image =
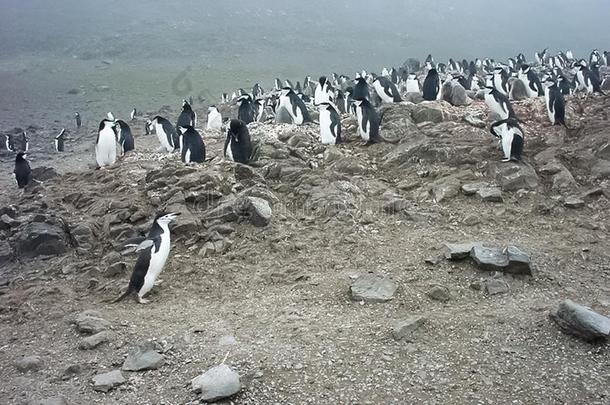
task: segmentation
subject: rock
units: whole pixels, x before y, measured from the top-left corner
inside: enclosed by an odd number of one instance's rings
[[[481,223],[481,219],[479,215],[473,214],[468,214],[462,221],[463,224],[467,226],[473,226],[477,225]]]
[[[368,170],[366,166],[362,164],[359,160],[353,157],[345,157],[340,159],[335,163],[333,165],[333,169],[337,172],[346,174],[351,175],[365,174]]]
[[[104,272],[103,272],[106,277],[115,277],[126,273],[127,271],[127,263],[123,262],[116,262],[106,267]]]
[[[423,102],[424,100],[423,95],[420,93],[412,92],[404,95],[404,101],[410,102],[414,104],[418,104]]]
[[[508,284],[505,280],[493,278],[485,282],[485,288],[489,295],[493,295],[504,294],[509,292],[509,288]]]
[[[252,167],[240,163],[236,163],[234,170],[236,180],[249,186],[257,184],[266,184],[264,177],[260,174],[254,171]]]
[[[192,391],[201,394],[200,399],[209,402],[214,402],[221,399],[229,397],[238,393],[241,389],[239,375],[228,366],[223,363],[210,369],[191,381]]]
[[[20,358],[15,362],[15,366],[19,372],[25,373],[31,371],[37,371],[41,369],[43,365],[42,359],[38,356],[25,356]]]
[[[164,356],[151,348],[145,346],[139,346],[130,352],[123,363],[122,370],[127,371],[140,371],[157,369],[164,364]]]
[[[515,100],[516,101],[520,100],[524,100],[528,98],[528,94],[527,90],[526,85],[524,82],[519,79],[517,79],[513,81],[512,87],[511,87],[509,96],[511,100]]]
[[[104,392],[108,392],[114,388],[125,383],[125,379],[122,374],[120,370],[114,370],[109,372],[95,375],[92,380],[93,380],[94,387],[93,387],[95,391]]]
[[[384,140],[389,143],[398,143],[404,140],[412,139],[420,134],[421,130],[416,125],[411,118],[411,114],[412,106],[407,104],[399,103],[392,103],[390,104],[384,104],[381,108],[380,112],[381,120],[381,133]]]
[[[36,180],[44,182],[56,177],[60,176],[59,175],[55,169],[51,167],[43,166],[39,166],[37,167],[32,169],[32,178],[36,179]]]
[[[409,201],[399,198],[393,198],[386,202],[383,207],[384,212],[392,215],[394,214],[398,214],[408,209],[410,205]]]
[[[550,313],[550,316],[565,333],[574,335],[588,341],[608,340],[610,333],[610,318],[606,317],[595,312],[589,308],[569,300],[564,300],[556,311]]]
[[[490,187],[486,188],[482,188],[477,191],[477,195],[482,201],[487,202],[503,202],[502,192],[499,188],[495,187]]]
[[[450,99],[450,103],[454,106],[466,106],[471,105],[473,101],[468,96],[464,87],[458,84],[452,87]]]
[[[478,183],[470,183],[464,184],[461,186],[461,190],[464,195],[475,195],[480,189],[489,187],[489,183],[480,182],[476,182]]]
[[[450,243],[445,243],[447,250],[445,254],[445,258],[449,260],[461,260],[470,257],[470,253],[474,246],[480,246],[482,242],[470,242],[468,243],[462,243],[458,244]]]
[[[451,180],[434,185],[431,190],[431,193],[434,199],[438,203],[447,200],[456,196],[459,194],[460,186],[459,181],[452,179]]]
[[[610,178],[610,161],[608,160],[601,160],[601,159],[597,161],[597,163],[592,167],[591,171],[591,175],[596,179],[600,180]]]
[[[490,174],[500,186],[503,191],[510,192],[517,191],[521,189],[530,190],[536,189],[539,183],[538,176],[532,166],[524,163],[507,162],[507,163],[490,164]]]
[[[487,126],[486,125],[485,121],[479,118],[474,116],[471,114],[466,114],[463,118],[464,121],[469,124],[475,127],[480,128],[484,128]]]
[[[572,196],[565,199],[564,204],[565,207],[575,209],[583,208],[585,206],[585,202],[581,198]]]
[[[335,162],[342,158],[343,156],[342,152],[336,147],[336,146],[332,145],[326,148],[323,154],[323,158],[326,162],[331,163]]]
[[[255,197],[242,197],[235,203],[235,210],[239,215],[247,216],[252,224],[257,227],[265,227],[270,223],[273,213],[269,202],[261,198]]]
[[[73,322],[76,326],[78,331],[82,333],[92,334],[96,334],[111,328],[111,323],[102,318],[98,311],[85,311],[84,312],[77,314]]]
[[[514,246],[510,246],[504,249],[485,247],[481,245],[475,245],[471,251],[470,255],[478,266],[482,269],[488,271],[499,271],[508,273],[532,275],[529,256]]]
[[[420,327],[426,322],[426,318],[422,316],[414,316],[401,320],[395,323],[392,330],[392,334],[395,340],[401,340],[409,337]]]
[[[5,240],[0,240],[0,265],[3,265],[11,260],[13,256],[13,253],[10,244]]]
[[[21,222],[15,219],[14,219],[7,214],[2,214],[0,217],[0,230],[9,230],[7,229],[15,228],[21,224]]]
[[[109,332],[103,331],[93,335],[83,338],[79,344],[79,348],[82,350],[90,350],[95,348],[100,345],[109,341],[111,336]]]
[[[448,288],[443,286],[437,285],[427,292],[428,297],[429,297],[434,300],[444,302],[442,303],[448,302],[451,298],[450,292],[449,292]]]
[[[66,253],[69,247],[69,238],[66,234],[63,228],[57,225],[53,225],[42,222],[33,222],[28,224],[17,234],[16,238],[17,250],[21,256],[28,257],[34,257],[44,255],[60,255]]]
[[[36,400],[28,402],[28,405],[68,405],[68,403],[66,399],[62,397],[51,397],[43,399],[37,400]]]
[[[578,187],[576,181],[570,172],[565,168],[553,176],[552,185],[552,190],[555,192],[562,192],[571,191]]]
[[[220,222],[230,222],[237,221],[239,215],[235,211],[234,204],[235,206],[235,199],[228,199],[216,207],[203,213],[203,219],[207,221],[211,221],[216,220]]]
[[[437,105],[430,103],[420,104],[416,105],[412,112],[412,116],[414,123],[419,124],[425,122],[439,123],[444,121],[444,115],[442,109]]]
[[[406,69],[408,73],[412,73],[417,72],[421,69],[421,64],[419,60],[414,58],[408,58],[403,64],[402,66]]]
[[[350,288],[351,294],[351,298],[356,301],[363,301],[367,303],[381,303],[386,302],[392,299],[397,289],[396,283],[388,277],[369,273],[358,276],[352,283]]]

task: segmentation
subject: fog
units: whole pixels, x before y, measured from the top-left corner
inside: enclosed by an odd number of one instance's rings
[[[377,1],[275,1],[131,0],[127,1],[57,0],[0,0],[0,92],[12,97],[40,101],[56,92],[64,94],[72,88],[81,88],[89,97],[68,99],[71,109],[86,101],[90,107],[111,107],[110,98],[123,107],[132,103],[168,104],[187,93],[201,93],[212,99],[237,86],[248,86],[258,81],[269,86],[274,77],[301,80],[306,73],[315,76],[333,71],[350,75],[362,68],[378,71],[384,66],[398,66],[408,57],[424,58],[430,52],[438,59],[488,57],[503,59],[521,52],[531,59],[534,51],[547,47],[553,52],[570,48],[577,55],[587,55],[592,48],[610,45],[610,3],[606,0],[563,0],[543,1],[521,0],[491,2],[486,0],[448,1],[383,0]],[[101,86],[109,87],[106,93],[90,95]],[[190,82],[176,90],[176,82],[185,78]]]

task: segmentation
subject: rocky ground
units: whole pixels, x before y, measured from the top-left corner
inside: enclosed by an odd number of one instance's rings
[[[251,168],[220,159],[221,133],[203,133],[212,161],[200,166],[183,166],[177,156],[155,154],[156,136],[143,136],[141,124],[134,125],[137,151],[107,170],[92,170],[91,133],[75,133],[65,158],[42,152],[34,163],[41,183],[20,194],[4,179],[0,213],[0,322],[0,398],[9,404],[196,404],[206,395],[194,392],[190,381],[216,365],[215,375],[237,372],[242,390],[222,403],[259,404],[314,404],[447,403],[498,404],[567,403],[606,404],[610,399],[608,347],[562,333],[549,316],[565,298],[610,315],[610,246],[608,241],[610,184],[609,97],[569,100],[568,129],[549,126],[542,100],[519,101],[514,108],[527,125],[525,163],[500,163],[500,149],[486,128],[488,110],[480,100],[459,109],[443,102],[384,106],[382,133],[387,142],[367,147],[358,142],[353,117],[342,121],[348,143],[326,148],[317,142],[317,126],[254,125],[250,131],[261,147],[259,159]],[[146,306],[130,301],[110,303],[126,286],[136,256],[121,253],[123,242],[146,232],[155,213],[166,208],[183,212],[175,225],[171,257]],[[477,260],[446,260],[447,243],[476,243],[501,249],[514,245],[530,258],[527,266],[477,264]],[[49,145],[53,134],[34,128]]]

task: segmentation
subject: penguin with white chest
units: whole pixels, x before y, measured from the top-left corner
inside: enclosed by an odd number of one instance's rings
[[[490,132],[495,136],[501,139],[502,148],[504,155],[503,162],[514,161],[521,161],[524,144],[524,130],[521,128],[517,119],[513,117],[510,117],[496,122],[490,127]]]
[[[562,125],[567,127],[565,121],[565,101],[562,93],[557,84],[553,79],[549,77],[544,81],[545,93],[545,102],[549,119],[552,125]]]
[[[310,115],[305,104],[302,99],[297,96],[291,88],[285,87],[280,93],[278,110],[284,107],[292,119],[293,123],[297,125],[301,125],[305,123],[312,122]]]
[[[379,134],[380,119],[376,111],[369,101],[365,99],[361,99],[359,100],[355,100],[354,103],[358,125],[358,131],[362,139],[368,144],[378,143],[381,142],[381,138]]]
[[[213,105],[208,108],[208,112],[206,130],[217,130],[221,129],[222,125],[222,116],[220,112],[216,106]]]
[[[223,150],[223,155],[236,162],[244,164],[248,164],[252,156],[252,147],[250,135],[246,124],[242,121],[234,119],[230,122]]]
[[[64,127],[59,134],[54,138],[55,150],[58,152],[64,152],[65,147],[64,142],[65,144],[65,134],[66,130]]]
[[[341,135],[341,122],[339,113],[331,103],[322,103],[319,107],[320,137],[321,144],[338,144],[342,142]]]
[[[152,119],[150,126],[154,128],[161,146],[159,150],[167,153],[171,153],[176,150],[177,142],[177,135],[175,127],[171,123],[170,121],[160,116],[157,116]]]
[[[126,153],[135,149],[135,141],[129,125],[125,121],[121,120],[117,120],[115,123],[116,130],[120,147],[120,154],[122,157]]]
[[[508,79],[508,75],[505,69],[501,67],[495,67],[493,75],[493,87],[503,95],[508,96],[509,92]]]
[[[29,183],[31,179],[31,169],[29,164],[26,158],[26,154],[24,152],[20,152],[16,154],[14,172],[16,182],[18,186],[18,188],[22,189],[26,187]]]
[[[402,101],[400,94],[395,84],[388,78],[384,76],[381,76],[376,78],[373,82],[373,87],[381,99],[385,103],[397,103]]]
[[[115,164],[117,154],[115,125],[114,120],[104,119],[100,123],[95,146],[96,160],[97,164],[101,168]]]
[[[318,106],[323,103],[328,103],[333,101],[333,90],[328,80],[325,76],[321,76],[314,92],[314,105]]]
[[[419,82],[415,73],[411,73],[407,76],[406,83],[406,92],[409,93],[420,93],[420,86]]]
[[[137,260],[126,292],[113,302],[118,302],[131,295],[135,294],[139,303],[144,304],[149,303],[144,297],[153,287],[156,283],[159,275],[164,267],[170,252],[171,244],[169,225],[180,213],[160,213],[155,219],[145,241],[144,241],[137,247],[136,252],[140,252],[139,256]]]
[[[510,117],[515,117],[515,114],[512,105],[509,100],[506,96],[502,94],[493,87],[485,87],[485,93],[484,97],[486,103],[493,113],[497,114],[502,120],[506,119]]]
[[[206,156],[206,150],[204,142],[200,134],[195,129],[193,126],[180,126],[178,130],[180,138],[180,146],[181,160],[185,163],[204,163]]]
[[[520,70],[518,76],[520,80],[524,82],[527,92],[529,98],[536,97],[544,94],[544,90],[540,81],[537,75],[532,69],[529,65],[523,65]]]

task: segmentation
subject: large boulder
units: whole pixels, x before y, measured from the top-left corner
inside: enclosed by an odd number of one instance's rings
[[[66,233],[64,228],[58,224],[51,224],[44,222],[33,222],[28,224],[20,231],[16,234],[16,245],[19,255],[23,257],[29,257],[61,255],[67,252],[70,247],[70,238]]]
[[[452,86],[449,102],[454,106],[467,106],[472,104],[472,99],[468,96],[466,91],[464,87],[458,84]]]
[[[412,107],[408,105],[399,103],[394,103],[390,104],[385,104],[382,108],[380,113],[381,117],[381,135],[386,142],[393,143],[399,143],[406,139],[411,139],[420,137],[420,130],[411,118],[411,111]]]
[[[539,183],[539,179],[537,173],[531,165],[524,163],[506,162],[508,163],[498,163],[490,165],[490,176],[494,178],[503,191],[512,192],[522,189],[527,190],[533,190],[537,188]]]

